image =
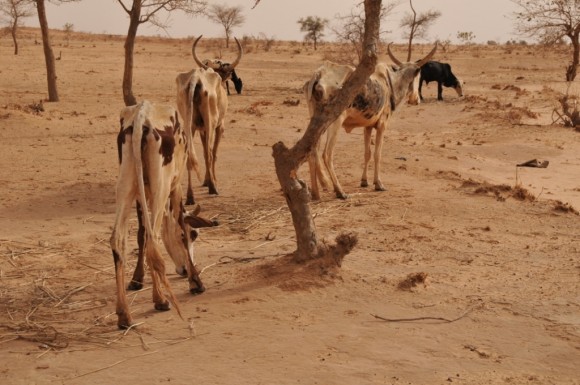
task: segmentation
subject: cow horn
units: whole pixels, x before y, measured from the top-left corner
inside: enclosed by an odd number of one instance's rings
[[[243,54],[243,50],[241,45],[237,38],[235,36],[234,38],[238,47],[238,55],[236,59],[230,66],[231,70],[233,70],[239,63],[242,58]]]
[[[438,47],[438,42],[437,44],[436,42],[434,47],[429,54],[422,59],[416,62],[417,66],[421,67],[431,59],[435,53]]]
[[[391,48],[392,43],[390,43],[387,48],[388,55],[389,55],[391,59],[396,65],[401,66],[403,63],[396,58],[392,52],[390,46]]]
[[[202,68],[207,70],[208,66],[204,65],[199,59],[196,54],[196,45],[203,35],[200,35],[194,42],[192,46],[192,52],[193,58],[197,65]]]

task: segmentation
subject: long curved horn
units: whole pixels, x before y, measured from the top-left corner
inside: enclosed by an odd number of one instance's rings
[[[236,59],[230,66],[231,70],[235,69],[235,68],[239,63],[243,55],[243,51],[242,47],[240,43],[236,37],[234,37],[238,47],[238,55]]]
[[[202,68],[207,70],[208,66],[204,65],[199,59],[196,54],[196,45],[203,35],[200,35],[194,42],[192,46],[192,52],[193,58],[197,65]]]
[[[388,55],[389,55],[391,59],[396,65],[401,66],[403,63],[396,58],[392,52],[390,46],[391,48],[392,43],[390,43],[387,48]]]
[[[422,59],[416,62],[417,66],[421,67],[431,59],[435,53],[438,47],[438,43],[435,43],[435,47],[431,50],[429,54]]]

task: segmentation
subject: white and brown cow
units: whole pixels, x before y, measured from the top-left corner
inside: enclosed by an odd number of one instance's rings
[[[203,185],[208,187],[209,194],[218,194],[215,166],[217,159],[217,153],[219,144],[224,131],[224,120],[228,105],[228,101],[225,89],[221,86],[222,78],[211,68],[203,67],[194,69],[186,73],[179,74],[176,79],[177,89],[177,107],[184,120],[184,129],[191,137],[189,149],[188,176],[188,187],[186,205],[195,203],[192,184],[192,170],[197,170],[197,162],[193,145],[193,136],[199,131],[203,147],[206,170]],[[195,60],[195,42],[191,51]]]
[[[166,277],[165,268],[158,241],[160,236],[168,253],[174,261],[178,273],[189,276],[189,292],[199,293],[205,290],[193,261],[193,241],[197,235],[195,228],[212,226],[217,223],[198,217],[199,206],[192,212],[185,212],[182,200],[182,189],[180,183],[187,161],[187,138],[181,126],[178,112],[172,106],[158,105],[143,101],[137,105],[124,108],[120,113],[121,128],[117,139],[120,167],[116,190],[116,218],[110,241],[115,264],[117,291],[117,301],[116,310],[119,328],[129,328],[133,323],[126,298],[124,273],[126,262],[129,216],[136,201],[139,224],[138,238],[139,248],[139,259],[129,289],[137,290],[142,288],[144,272],[144,258],[151,272],[154,305],[156,310],[169,310],[169,302],[162,289],[166,290],[170,300],[179,312],[179,308]]]
[[[338,133],[342,126],[348,134],[356,127],[364,127],[364,163],[361,181],[361,187],[368,187],[367,171],[371,156],[371,138],[372,130],[376,128],[376,133],[374,157],[374,182],[375,190],[384,192],[385,188],[380,178],[380,168],[383,137],[389,118],[402,101],[407,99],[408,103],[416,105],[420,101],[418,93],[418,81],[421,65],[428,61],[434,54],[437,48],[437,44],[426,57],[416,62],[403,63],[396,59],[388,46],[388,52],[397,66],[390,66],[384,63],[378,63],[373,74],[369,78],[362,91],[357,94],[348,108],[328,127],[326,143],[321,158],[318,146],[313,150],[309,159],[312,195],[313,199],[320,199],[318,180],[325,188],[329,184],[325,175],[329,174],[337,198],[345,199],[348,197],[342,188],[336,176],[333,163],[334,151]],[[338,64],[327,61],[317,69],[312,78],[303,85],[311,117],[318,103],[327,103],[331,96],[340,89],[348,77],[354,72],[355,68],[351,66]]]

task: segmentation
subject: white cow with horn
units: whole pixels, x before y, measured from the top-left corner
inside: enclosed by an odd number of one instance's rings
[[[195,203],[192,184],[192,170],[197,171],[197,160],[193,146],[193,136],[199,131],[203,147],[206,170],[203,185],[208,187],[209,194],[218,194],[215,166],[218,148],[224,129],[224,120],[228,105],[227,94],[222,84],[223,78],[210,67],[199,60],[196,54],[196,46],[201,37],[200,35],[192,44],[192,55],[194,60],[199,67],[188,72],[179,74],[176,79],[177,89],[177,107],[184,120],[186,133],[191,136],[190,145],[188,149],[189,156],[188,169],[188,186],[186,204],[191,204]],[[237,58],[229,68],[233,69],[239,62],[242,56],[241,45]]]
[[[376,191],[384,191],[385,188],[380,178],[380,168],[383,137],[389,118],[403,100],[407,99],[408,103],[414,105],[419,104],[418,83],[421,66],[431,59],[437,49],[437,45],[423,58],[415,62],[401,62],[393,55],[389,44],[388,53],[396,66],[391,66],[384,63],[378,63],[373,74],[369,78],[362,91],[355,96],[350,106],[328,127],[326,143],[321,158],[318,146],[312,151],[309,161],[311,180],[312,197],[316,200],[321,199],[318,184],[319,179],[324,188],[328,186],[327,171],[330,176],[335,193],[338,198],[345,199],[349,197],[342,188],[336,176],[333,163],[334,149],[340,127],[344,127],[348,134],[356,127],[364,127],[364,165],[361,180],[361,187],[368,187],[367,171],[371,156],[371,138],[372,130],[376,128],[376,134],[374,158],[374,185]],[[311,117],[315,112],[317,103],[327,103],[331,96],[340,89],[346,80],[355,71],[354,67],[326,61],[322,66],[317,69],[311,79],[303,85]]]

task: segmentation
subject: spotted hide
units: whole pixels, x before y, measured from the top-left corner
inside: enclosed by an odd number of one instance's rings
[[[374,157],[374,189],[380,191],[386,190],[380,178],[381,154],[384,134],[389,118],[404,99],[410,104],[419,104],[418,85],[418,77],[421,65],[430,59],[435,53],[437,46],[424,58],[414,63],[403,63],[394,58],[389,47],[388,51],[396,65],[392,66],[382,63],[377,64],[375,70],[359,93],[355,95],[351,104],[327,129],[326,143],[321,157],[319,146],[314,148],[309,158],[312,198],[316,200],[320,199],[319,181],[325,189],[332,183],[336,196],[344,200],[348,197],[339,183],[334,168],[334,151],[338,133],[342,126],[348,134],[356,127],[364,127],[364,163],[361,183],[361,187],[368,187],[367,172],[371,156],[371,141],[372,129],[376,130]],[[338,64],[327,61],[317,69],[311,79],[305,83],[304,90],[309,108],[310,116],[313,117],[319,104],[328,102],[331,98],[342,86],[355,69],[351,66]]]
[[[187,139],[181,126],[178,112],[173,107],[153,104],[144,101],[137,105],[124,108],[120,115],[121,128],[117,139],[120,168],[116,190],[116,217],[110,241],[115,265],[117,292],[116,310],[119,328],[129,328],[133,323],[126,297],[125,272],[130,211],[136,201],[139,228],[138,233],[139,254],[136,268],[128,288],[133,291],[143,288],[144,262],[148,264],[152,280],[152,291],[154,306],[156,310],[168,310],[170,301],[180,314],[179,307],[167,279],[158,241],[160,237],[179,274],[188,276],[190,293],[203,293],[204,288],[193,260],[193,241],[197,235],[195,228],[213,226],[213,222],[198,216],[199,207],[190,213],[184,210],[180,180],[186,165],[186,151]]]

